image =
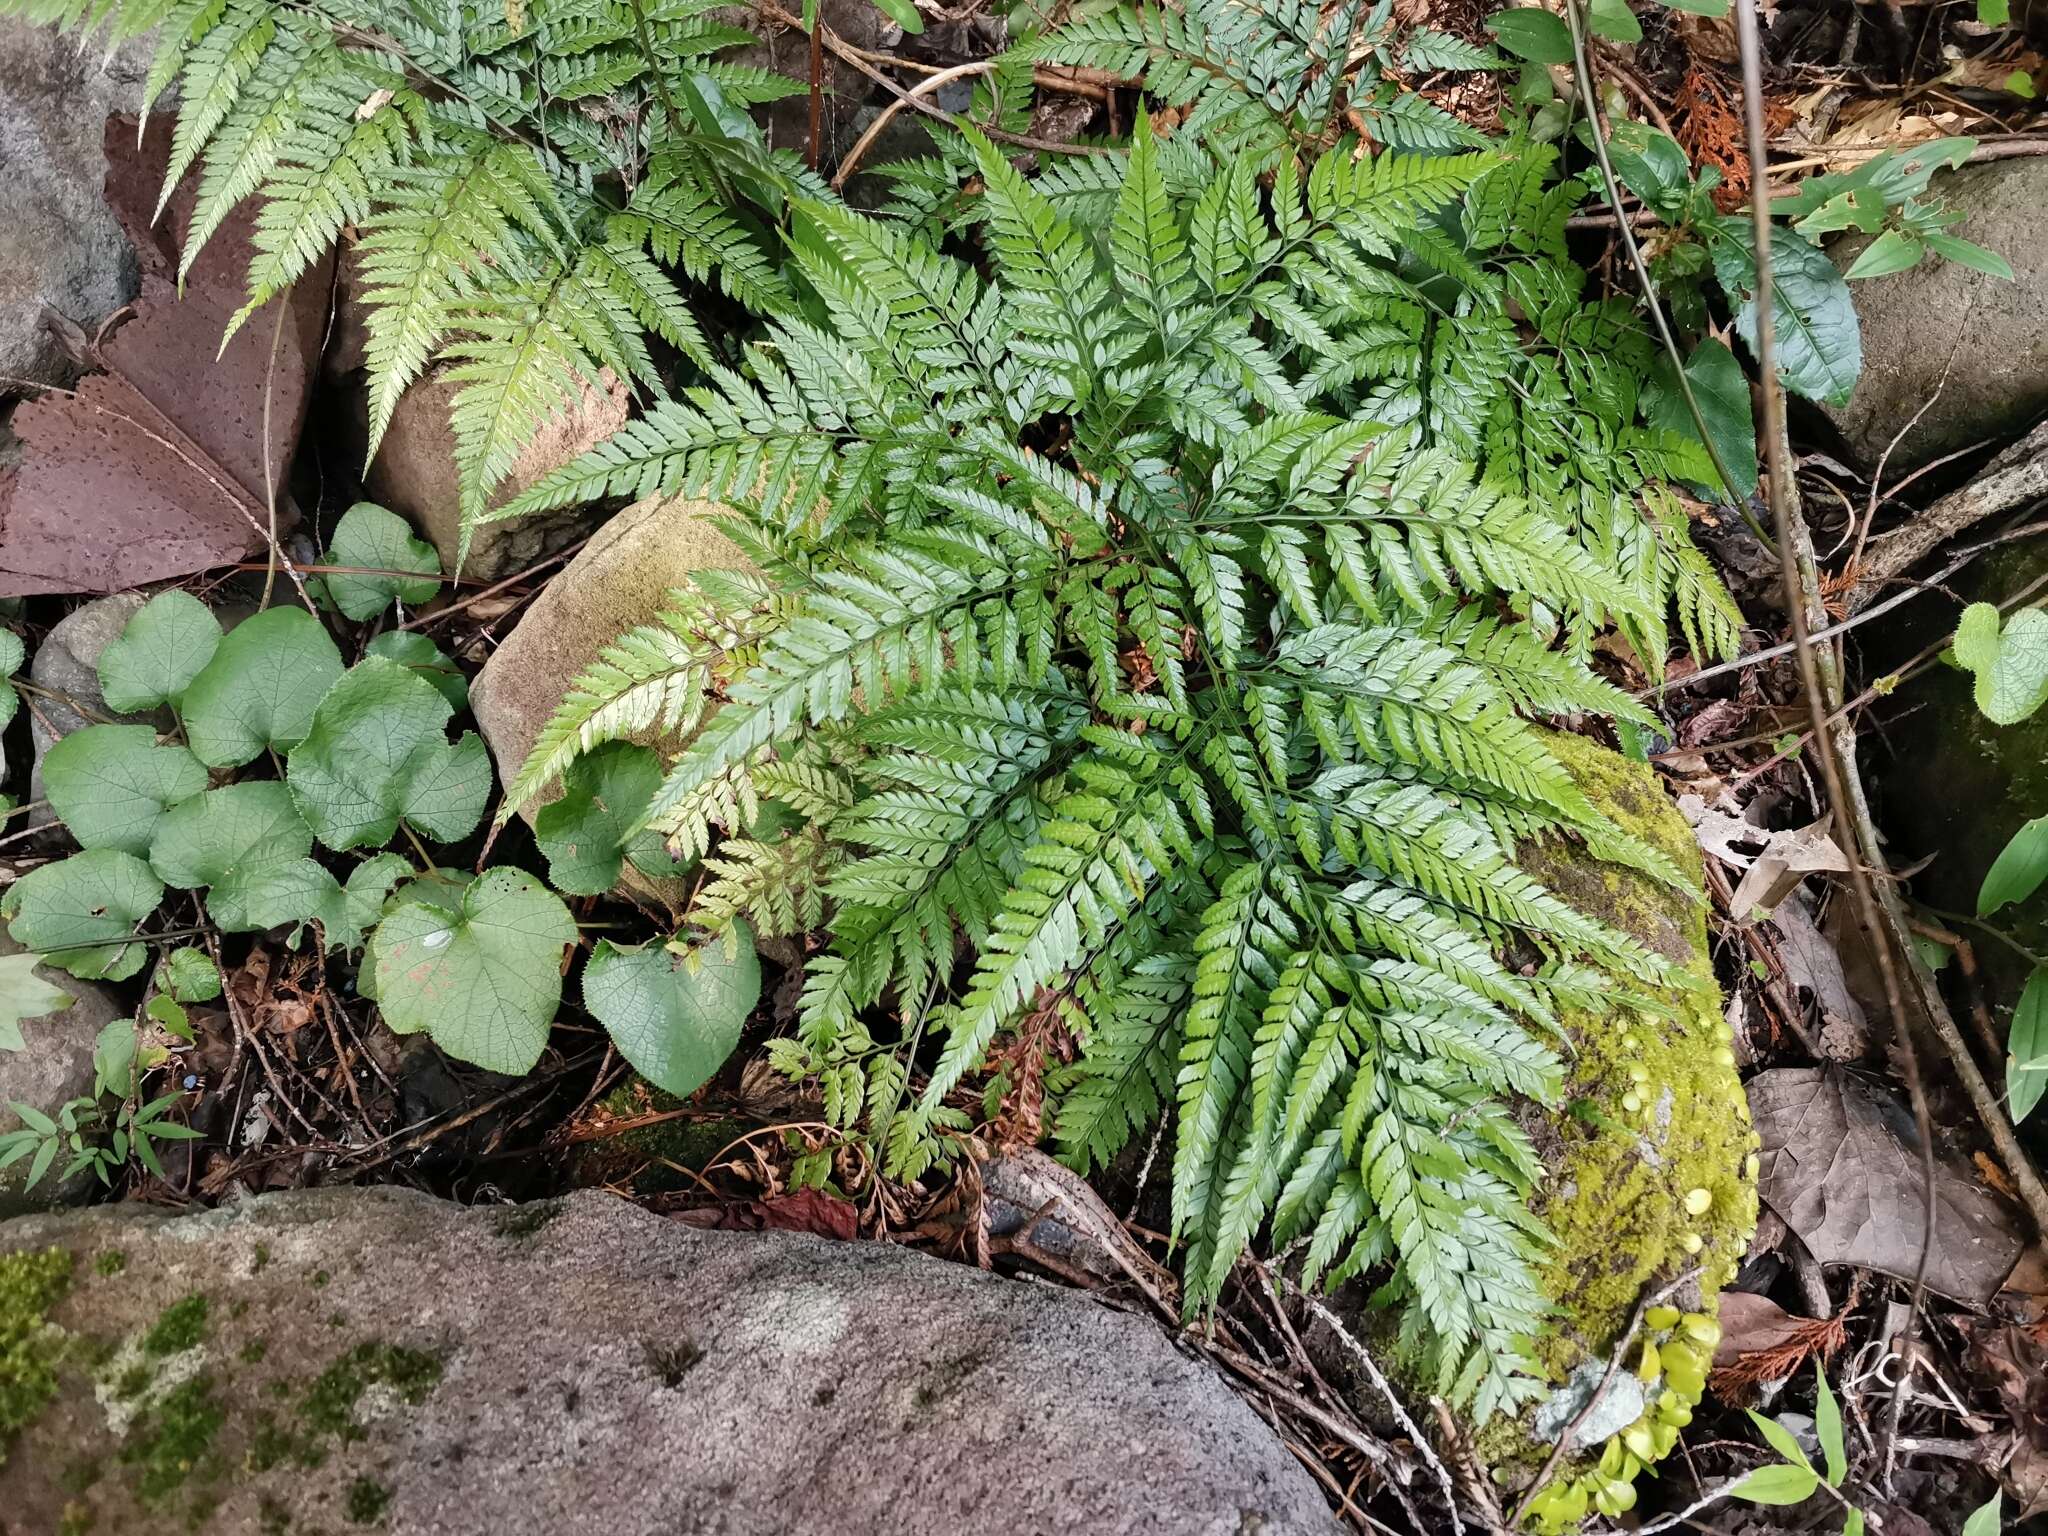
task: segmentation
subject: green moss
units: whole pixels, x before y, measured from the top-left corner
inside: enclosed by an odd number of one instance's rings
[[[202,1374],[176,1387],[143,1416],[120,1451],[120,1462],[134,1469],[131,1486],[137,1501],[146,1508],[160,1510],[193,1479],[210,1480],[219,1474],[212,1446],[227,1415],[208,1375]]]
[[[259,1337],[246,1342],[239,1352],[238,1357],[242,1363],[253,1366],[262,1363],[267,1354],[267,1342]]]
[[[74,1262],[71,1254],[62,1248],[0,1255],[0,1464],[4,1464],[7,1443],[15,1433],[33,1423],[57,1392],[57,1368],[64,1354],[64,1335],[48,1324],[47,1315],[68,1294]]]
[[[708,1162],[752,1126],[736,1117],[706,1118],[693,1112],[578,1143],[572,1164],[572,1178],[580,1185],[621,1186],[630,1183],[639,1193],[650,1194],[694,1186],[689,1170],[701,1171]],[[606,1095],[595,1107],[604,1120],[627,1122],[684,1108],[684,1102],[636,1077]]]
[[[267,1244],[259,1243],[254,1248],[251,1267],[252,1274],[259,1274],[269,1265],[271,1258],[271,1252]]]
[[[442,1364],[437,1358],[424,1352],[377,1342],[366,1342],[351,1349],[327,1368],[307,1391],[300,1408],[301,1419],[315,1438],[335,1437],[345,1444],[362,1436],[353,1414],[358,1401],[372,1385],[389,1387],[410,1407],[424,1402],[441,1380]]]
[[[101,1252],[95,1259],[94,1264],[95,1271],[101,1278],[110,1278],[123,1272],[127,1265],[127,1256],[121,1250],[112,1249]]]
[[[1555,1322],[1536,1342],[1537,1363],[1554,1386],[1589,1360],[1605,1360],[1645,1293],[1697,1271],[1677,1300],[1703,1318],[1714,1316],[1718,1290],[1732,1278],[1755,1226],[1757,1208],[1751,1155],[1756,1146],[1707,948],[1705,905],[1646,876],[1593,861],[1582,852],[1552,840],[1522,849],[1523,866],[1577,908],[1634,937],[1675,963],[1677,984],[1660,998],[1641,998],[1618,980],[1606,1008],[1561,1015],[1572,1053],[1558,1110],[1524,1117],[1549,1175],[1533,1206],[1558,1241],[1541,1280],[1556,1304]],[[1549,745],[1592,801],[1619,829],[1658,848],[1684,871],[1699,868],[1697,844],[1652,771],[1580,738],[1558,735]],[[1550,1448],[1532,1444],[1526,1414],[1521,1421],[1497,1421],[1481,1436],[1481,1452],[1496,1465],[1534,1467]]]
[[[66,1503],[56,1527],[56,1536],[88,1536],[94,1525],[95,1513],[90,1506],[74,1500]]]
[[[197,1346],[205,1337],[209,1306],[208,1298],[195,1291],[164,1310],[141,1343],[145,1354],[159,1358],[184,1352]]]
[[[331,1278],[329,1272],[323,1268],[314,1273],[311,1279],[312,1286],[316,1289],[324,1289],[329,1283]]]
[[[346,1513],[350,1523],[361,1526],[374,1525],[381,1521],[392,1497],[392,1489],[368,1477],[358,1477],[351,1484],[347,1492]]]
[[[542,1230],[560,1216],[565,1208],[565,1202],[558,1200],[543,1200],[524,1204],[505,1207],[494,1218],[494,1228],[498,1237],[515,1240],[531,1236]]]

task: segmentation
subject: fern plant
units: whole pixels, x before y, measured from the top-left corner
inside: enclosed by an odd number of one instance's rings
[[[238,204],[260,198],[242,323],[322,259],[346,227],[357,230],[366,310],[371,456],[402,394],[434,358],[449,362],[457,387],[451,414],[466,536],[534,429],[598,382],[601,370],[660,394],[656,340],[702,367],[715,359],[677,281],[708,282],[757,312],[777,310],[789,297],[742,197],[772,212],[789,186],[814,185],[791,155],[767,153],[742,108],[801,89],[790,80],[715,57],[751,36],[721,20],[715,0],[507,0],[505,6],[392,0],[0,0],[0,10],[121,39],[158,29],[145,106],[176,81],[181,95],[164,197],[190,171],[200,179],[182,264],[185,270]]]
[[[707,715],[643,818],[693,853],[724,833],[697,916],[784,931],[824,924],[780,1066],[818,1082],[834,1123],[878,1138],[897,1177],[920,1175],[972,1116],[972,1081],[996,1048],[1058,1098],[1055,1139],[1078,1167],[1102,1163],[1164,1112],[1175,1116],[1172,1199],[1191,1308],[1209,1304],[1256,1233],[1303,1248],[1311,1280],[1382,1274],[1416,1365],[1481,1417],[1535,1390],[1527,1343],[1545,1306],[1532,1274],[1545,1238],[1524,1205],[1539,1168],[1508,1101],[1556,1092],[1558,1011],[1618,977],[1649,992],[1668,980],[1661,960],[1570,907],[1516,867],[1515,842],[1548,831],[1682,885],[1669,861],[1613,829],[1575,787],[1526,715],[1591,712],[1642,721],[1640,708],[1552,640],[1617,620],[1658,631],[1667,598],[1589,534],[1586,510],[1654,545],[1675,531],[1639,504],[1682,445],[1632,419],[1605,440],[1508,455],[1498,437],[1530,402],[1480,386],[1483,367],[1567,367],[1503,333],[1513,276],[1460,249],[1450,230],[1484,216],[1497,157],[1268,150],[1239,154],[1182,197],[1161,143],[1142,121],[1097,222],[1077,219],[969,129],[990,277],[911,228],[801,201],[793,259],[817,304],[777,319],[745,358],[530,490],[504,516],[610,495],[682,494],[724,500],[761,577],[701,576],[668,619],[627,639],[581,679],[514,788],[527,793],[606,738]],[[1591,371],[1631,338],[1622,315],[1554,301],[1556,349]],[[756,813],[779,801],[800,824],[762,832]],[[1069,1067],[1046,1042],[1078,1043]]]

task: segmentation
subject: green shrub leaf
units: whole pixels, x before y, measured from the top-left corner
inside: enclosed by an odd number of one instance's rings
[[[1983,880],[1977,903],[1977,916],[1986,918],[2006,905],[2024,900],[2031,896],[2048,875],[2048,817],[2039,817],[2028,822],[2016,831],[1999,854]]]
[[[728,933],[697,948],[655,943],[626,949],[602,940],[592,953],[583,977],[584,1006],[606,1027],[619,1051],[642,1077],[679,1098],[692,1093],[717,1071],[738,1044],[742,1029],[760,998],[761,975],[758,957],[744,923],[735,923]]]
[[[396,907],[379,925],[370,943],[379,1001],[388,1024],[399,1033],[428,1033],[435,1043],[454,1057],[499,1073],[524,1074],[538,1062],[561,996],[563,951],[575,941],[575,925],[565,904],[530,875],[516,869],[496,869],[479,876],[465,891],[458,911],[416,900]]]
[[[93,849],[36,869],[15,883],[0,900],[0,915],[8,918],[10,936],[28,949],[41,952],[47,961],[83,978],[125,979],[140,970],[146,958],[146,946],[127,941],[137,925],[155,909],[164,894],[161,882],[142,859],[115,848]]]
[[[1758,484],[1757,447],[1749,380],[1732,352],[1720,341],[1710,338],[1700,343],[1686,361],[1684,372],[1719,456],[1734,480],[1737,496],[1748,497]],[[1643,414],[1650,425],[1698,442],[1698,431],[1669,358],[1661,353],[1654,359],[1642,399]],[[1725,494],[1718,484],[1709,487],[1714,493]]]
[[[1730,1496],[1763,1505],[1784,1506],[1802,1503],[1816,1491],[1820,1483],[1820,1475],[1809,1466],[1780,1463],[1757,1468],[1729,1490]]]
[[[2008,1039],[2007,1088],[2009,1115],[2015,1125],[2026,1119],[2048,1090],[2048,970],[2034,970],[2014,1011]]]
[[[492,783],[485,745],[471,732],[452,746],[442,732],[454,709],[424,678],[395,661],[375,656],[356,665],[322,699],[304,741],[290,753],[287,778],[304,818],[322,843],[337,850],[384,843],[396,833],[401,818],[423,834],[445,843],[466,836],[481,819]]]
[[[1780,374],[1786,388],[1807,398],[1835,406],[1847,403],[1862,368],[1861,334],[1852,295],[1843,276],[1820,248],[1787,228],[1772,235],[1773,305]],[[1742,300],[1736,319],[1738,332],[1754,351],[1757,341],[1754,266],[1747,230],[1733,219],[1724,224],[1741,256],[1730,264],[1717,252],[1723,285]]]
[[[439,558],[431,545],[413,536],[410,525],[401,517],[374,503],[360,502],[350,507],[339,520],[321,564],[358,567],[366,571],[410,572],[414,575],[330,574],[315,580],[314,589],[350,620],[363,621],[375,616],[395,600],[416,605],[433,597],[441,586]]]
[[[1976,676],[1974,695],[1979,710],[1994,724],[2010,725],[2030,717],[2048,697],[2048,614],[2033,608],[2020,609],[2001,625],[1999,610],[1990,603],[1971,603],[1962,613],[1952,648],[1956,661]]]
[[[305,736],[319,700],[344,671],[340,653],[320,622],[300,608],[277,608],[253,615],[228,633],[210,660],[184,692],[182,715],[193,753],[211,767],[235,767],[250,762],[267,748],[289,750]]]
[[[84,849],[111,848],[146,857],[162,816],[170,808],[200,793],[207,785],[206,767],[184,747],[158,745],[154,729],[146,725],[92,725],[72,733],[53,744],[43,763],[44,786],[52,809]]]
[[[266,779],[212,790],[180,806],[163,820],[150,858],[154,872],[170,886],[181,889],[208,888],[207,906],[210,917],[225,932],[246,932],[298,919],[296,911],[274,912],[276,875],[280,869],[306,859],[313,838],[284,784]]]
[[[128,621],[121,634],[106,645],[96,666],[105,700],[110,709],[125,714],[146,712],[176,702],[213,657],[222,639],[221,627],[210,610],[190,593],[173,589],[154,596]]]
[[[172,951],[161,963],[160,983],[178,1002],[190,1004],[207,1002],[219,997],[224,989],[219,970],[209,956],[200,948],[185,946]]]
[[[11,677],[20,669],[26,658],[25,644],[19,635],[11,630],[0,628],[0,677]]]
[[[1532,7],[1505,10],[1488,19],[1485,26],[1495,35],[1501,48],[1516,57],[1538,64],[1568,64],[1573,58],[1571,35],[1567,25],[1559,16]]]
[[[657,833],[633,831],[645,814],[665,773],[652,750],[627,742],[606,743],[564,774],[564,794],[537,812],[534,827],[536,842],[549,860],[549,883],[568,894],[597,895],[611,889],[617,882],[630,846],[637,864],[652,861],[657,869],[666,856]]]
[[[365,648],[364,655],[383,657],[397,662],[416,672],[436,688],[456,711],[468,706],[469,685],[467,679],[453,660],[427,637],[414,631],[392,630],[376,636]]]

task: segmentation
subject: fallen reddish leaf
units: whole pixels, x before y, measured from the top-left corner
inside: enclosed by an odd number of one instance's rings
[[[195,262],[181,299],[175,285],[175,253],[188,226],[197,186],[188,178],[154,226],[149,217],[168,154],[169,123],[157,118],[138,148],[134,119],[107,122],[108,202],[136,246],[143,279],[141,299],[85,345],[88,361],[102,370],[83,380],[75,394],[51,393],[19,405],[9,424],[25,446],[19,466],[0,473],[0,597],[55,592],[113,592],[247,558],[266,546],[265,397],[269,395],[268,488],[281,488],[303,422],[327,297],[323,266],[296,285],[280,330],[275,305],[252,317],[222,352],[226,324],[243,303],[256,207],[250,204],[229,218]]]
[[[850,1203],[814,1189],[789,1194],[739,1202],[713,1209],[695,1208],[675,1213],[672,1219],[706,1229],[746,1231],[777,1230],[805,1232],[839,1241],[851,1241],[858,1237],[858,1213]]]

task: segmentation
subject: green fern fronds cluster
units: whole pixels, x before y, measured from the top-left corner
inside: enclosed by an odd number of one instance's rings
[[[367,309],[371,455],[404,391],[435,358],[448,361],[456,388],[452,416],[465,531],[474,525],[532,432],[610,374],[659,395],[663,382],[649,345],[658,341],[703,368],[715,360],[678,283],[711,281],[757,312],[781,308],[789,294],[763,242],[733,205],[740,193],[774,204],[785,187],[812,185],[792,159],[763,151],[740,108],[800,89],[793,82],[716,57],[751,37],[726,23],[713,0],[529,0],[504,7],[394,0],[0,0],[0,10],[120,39],[158,29],[146,100],[178,83],[179,105],[164,199],[189,170],[200,178],[180,275],[239,204],[260,198],[248,299],[236,327],[328,254],[345,227],[357,231]]]
[[[773,555],[768,620],[745,650],[684,641],[721,701],[677,759],[649,818],[692,852],[726,832],[704,921],[823,931],[779,1066],[818,1083],[833,1124],[874,1136],[893,1175],[916,1178],[972,1119],[974,1077],[1006,1036],[1057,1022],[1079,1045],[1072,1065],[1041,1061],[1062,1152],[1086,1169],[1171,1112],[1173,1215],[1191,1308],[1208,1304],[1254,1237],[1301,1246],[1315,1278],[1381,1275],[1417,1367],[1482,1417],[1535,1390],[1527,1343],[1544,1309],[1533,1275],[1546,1238],[1525,1207],[1538,1164],[1508,1104],[1556,1094],[1558,1012],[1586,1000],[1588,959],[1648,993],[1667,981],[1663,960],[1571,908],[1515,864],[1517,840],[1554,832],[1683,887],[1668,858],[1610,828],[1554,758],[1531,715],[1643,713],[1556,640],[1614,621],[1658,628],[1668,592],[1613,564],[1589,535],[1588,504],[1655,537],[1651,460],[1680,450],[1639,424],[1619,380],[1602,407],[1629,411],[1609,463],[1559,496],[1520,494],[1489,443],[1516,395],[1447,400],[1493,368],[1593,367],[1633,334],[1597,304],[1549,319],[1556,342],[1526,349],[1503,325],[1521,251],[1498,256],[1453,237],[1499,162],[1493,155],[1303,154],[1280,142],[1176,191],[1165,146],[1141,123],[1102,220],[1082,220],[969,130],[989,276],[910,228],[804,201],[793,261],[816,306],[775,320],[747,356],[525,494],[510,515],[604,495],[688,494],[725,500]],[[632,669],[608,655],[520,784],[557,772],[592,717],[633,688]],[[756,830],[769,801],[794,811],[779,836]]]

